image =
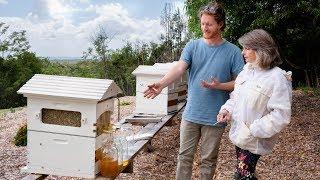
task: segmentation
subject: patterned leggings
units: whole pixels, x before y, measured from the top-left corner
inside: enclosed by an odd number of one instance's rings
[[[234,177],[235,180],[255,180],[257,179],[255,176],[255,170],[257,162],[260,157],[260,155],[254,154],[247,150],[242,149],[236,146],[237,165],[236,170]]]

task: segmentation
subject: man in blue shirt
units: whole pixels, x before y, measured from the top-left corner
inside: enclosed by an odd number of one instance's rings
[[[180,128],[180,143],[176,179],[183,180],[191,179],[193,160],[197,145],[201,138],[201,149],[200,147],[201,160],[200,171],[201,179],[212,179],[215,170],[221,137],[224,131],[225,125],[218,124],[216,118],[221,106],[224,104],[229,97],[229,91],[232,91],[234,86],[234,80],[243,67],[244,63],[241,51],[238,47],[222,38],[221,33],[225,27],[225,13],[223,8],[217,3],[211,3],[200,9],[199,14],[203,36],[202,38],[188,42],[183,51],[179,61],[160,81],[148,86],[148,89],[144,92],[146,98],[153,98],[160,94],[162,89],[181,77],[187,69],[189,74],[188,85],[188,96],[186,106],[182,116],[182,120]]]

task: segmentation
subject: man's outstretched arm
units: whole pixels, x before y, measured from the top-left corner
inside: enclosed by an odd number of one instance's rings
[[[177,80],[177,79],[181,77],[188,67],[188,64],[183,60],[179,60],[175,66],[169,70],[169,71],[160,81],[153,84],[148,85],[147,91],[146,89],[144,92],[144,97],[150,98],[152,99],[161,93],[162,89],[166,87],[170,84]]]

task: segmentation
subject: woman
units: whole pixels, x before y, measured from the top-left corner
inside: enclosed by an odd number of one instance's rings
[[[230,98],[221,108],[217,118],[219,122],[225,122],[232,119],[231,128],[229,134],[229,138],[236,147],[237,162],[238,162],[235,175],[235,179],[256,179],[255,174],[255,167],[260,156],[271,153],[274,146],[277,135],[290,121],[291,113],[291,99],[292,95],[291,76],[291,72],[287,73],[276,66],[281,63],[277,46],[271,36],[265,31],[261,29],[256,29],[242,36],[239,41],[243,49],[242,53],[247,63],[236,79],[234,91],[231,93]]]

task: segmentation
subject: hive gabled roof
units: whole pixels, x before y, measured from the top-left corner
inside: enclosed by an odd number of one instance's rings
[[[179,61],[172,61],[174,62],[162,63],[156,63],[152,66],[159,67],[166,67],[171,68],[175,66],[178,62]]]
[[[63,76],[49,75],[39,74],[35,74],[32,78],[23,85],[17,92],[26,96],[32,95],[36,95],[56,97],[61,97],[77,99],[95,100],[98,101],[114,96],[120,93],[122,93],[121,89],[117,86],[113,80],[105,79],[86,78]]]
[[[140,65],[131,73],[134,75],[149,75],[153,76],[151,75],[158,76],[163,76],[169,71],[166,69],[153,66],[144,65]]]

